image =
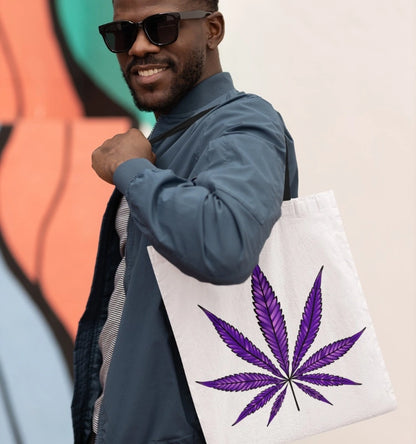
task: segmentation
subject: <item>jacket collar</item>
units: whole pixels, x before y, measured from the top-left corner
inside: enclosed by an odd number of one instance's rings
[[[189,92],[185,96],[173,109],[169,114],[161,116],[157,123],[172,123],[194,114],[199,110],[207,107],[215,103],[218,99],[220,97],[231,90],[234,90],[234,86],[230,74],[228,73],[221,72],[210,77],[198,84]]]

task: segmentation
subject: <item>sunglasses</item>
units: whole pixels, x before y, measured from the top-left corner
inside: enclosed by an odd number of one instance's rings
[[[206,18],[211,12],[197,10],[195,11],[162,13],[149,16],[140,22],[124,21],[120,21],[112,22],[99,26],[99,31],[102,36],[107,47],[112,53],[120,53],[129,51],[136,39],[140,28],[143,28],[146,36],[151,43],[158,46],[163,46],[171,44],[177,40],[179,31],[179,24],[181,20],[196,19]]]

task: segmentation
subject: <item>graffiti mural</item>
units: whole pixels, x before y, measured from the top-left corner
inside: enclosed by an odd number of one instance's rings
[[[0,1],[0,293],[1,315],[0,328],[0,443],[72,443],[70,408],[72,392],[72,352],[77,323],[85,305],[93,270],[100,220],[112,187],[97,179],[90,167],[90,152],[107,138],[138,125],[145,129],[153,124],[152,116],[135,110],[113,57],[105,48],[97,31],[98,24],[111,20],[111,2],[72,0],[23,0],[18,2]]]

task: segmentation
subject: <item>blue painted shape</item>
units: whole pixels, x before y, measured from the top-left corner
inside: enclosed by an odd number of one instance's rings
[[[14,444],[16,441],[13,434],[12,429],[6,410],[5,404],[4,404],[2,396],[0,394],[0,442],[9,444],[13,443]]]
[[[0,333],[0,359],[3,375],[6,382],[17,424],[23,443],[36,444],[73,444],[73,437],[70,412],[70,406],[72,395],[72,383],[57,343],[38,309],[8,269],[0,253],[0,308],[1,312]],[[5,409],[4,401],[0,395],[0,443],[14,444],[10,424],[5,424],[8,420]]]

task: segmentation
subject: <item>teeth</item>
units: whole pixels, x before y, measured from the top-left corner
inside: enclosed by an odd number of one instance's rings
[[[144,77],[150,76],[163,71],[165,69],[151,69],[147,70],[144,70],[138,71],[138,75]]]

